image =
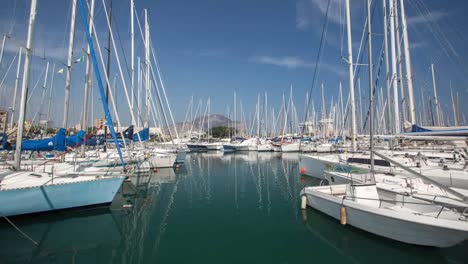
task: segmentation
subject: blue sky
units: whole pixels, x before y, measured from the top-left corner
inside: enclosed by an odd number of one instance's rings
[[[172,108],[178,121],[183,121],[185,111],[192,94],[197,102],[201,97],[204,101],[211,96],[212,113],[226,114],[227,107],[232,107],[234,90],[242,102],[246,115],[254,111],[258,93],[268,92],[269,104],[279,110],[283,92],[288,93],[291,84],[298,112],[302,115],[306,93],[311,88],[315,63],[327,0],[311,0],[283,1],[277,0],[235,1],[213,0],[198,1],[176,0],[134,1],[143,22],[142,8],[147,8],[149,13],[152,39],[154,43]],[[429,65],[435,62],[440,101],[445,113],[451,113],[451,106],[449,82],[460,97],[460,111],[468,116],[468,106],[462,103],[468,100],[467,80],[468,72],[466,45],[468,41],[466,13],[468,9],[467,1],[408,0],[406,3],[413,65],[416,103],[419,112],[423,96],[427,100],[433,94]],[[59,68],[65,63],[68,38],[68,23],[70,1],[39,0],[34,46],[34,53],[30,88],[38,81],[45,64],[44,57]],[[343,16],[344,0],[331,0],[329,23],[317,85],[324,81],[327,105],[332,97],[337,98],[339,82],[343,82],[343,92],[348,93],[347,66],[340,57],[346,55],[346,34],[342,35],[344,24]],[[2,4],[0,11],[0,34],[8,33],[13,37],[8,40],[0,70],[2,79],[20,44],[25,42],[27,20],[29,13],[29,0],[11,0]],[[130,60],[129,27],[129,1],[114,0],[115,35],[119,31],[118,45],[120,53],[124,48],[126,59]],[[71,123],[77,123],[81,115],[84,64],[73,64],[72,84]],[[352,5],[353,43],[355,60],[357,55],[364,21],[365,0],[351,0]],[[65,75],[55,74],[53,113],[53,117],[59,125],[63,117],[63,103]],[[374,33],[374,63],[378,64],[382,42],[381,1],[377,1],[373,22]],[[5,79],[0,100],[0,106],[10,106],[16,68],[15,63]],[[86,46],[81,18],[77,16],[74,57],[78,58]],[[105,46],[107,36],[101,0],[97,0],[97,27],[101,45]],[[122,84],[117,84],[120,114],[125,124],[129,122],[128,111],[123,97]],[[29,118],[39,109],[40,86],[32,94]],[[367,70],[364,66],[361,73],[363,101],[368,101]],[[100,96],[94,94],[94,118],[102,114],[101,106],[97,102]],[[136,28],[137,55],[143,56],[142,41]],[[316,86],[312,95],[317,106],[320,102],[320,87]],[[115,63],[112,67],[111,79],[117,73]]]

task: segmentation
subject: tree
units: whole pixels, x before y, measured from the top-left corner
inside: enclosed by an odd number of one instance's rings
[[[236,134],[234,128],[230,127],[220,126],[218,127],[214,127],[211,129],[212,135],[215,138],[220,138],[231,137],[231,136]]]
[[[56,128],[47,128],[46,133],[47,134],[56,134],[57,130]]]

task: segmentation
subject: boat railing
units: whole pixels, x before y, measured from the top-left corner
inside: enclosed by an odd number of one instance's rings
[[[379,208],[382,208],[382,203],[397,204],[402,204],[402,206],[405,204],[409,204],[427,206],[432,206],[436,205],[441,207],[438,213],[434,218],[438,218],[445,208],[446,209],[451,209],[449,206],[425,202],[404,201],[406,200],[402,199],[401,201],[397,200],[392,200],[377,198],[360,197],[356,196],[349,196],[347,195],[343,197],[343,200],[351,200],[355,201],[357,199],[375,201],[379,201]],[[467,207],[463,207],[461,213],[462,215],[466,216],[468,211],[468,205]]]

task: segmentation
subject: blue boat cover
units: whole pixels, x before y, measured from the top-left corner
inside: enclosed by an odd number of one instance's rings
[[[24,140],[22,144],[22,150],[39,151],[50,151],[54,150],[59,151],[65,151],[66,131],[64,128],[60,128],[55,136],[52,137],[47,139],[33,140]]]
[[[81,145],[84,142],[86,134],[85,135],[85,131],[81,130],[79,131],[75,135],[67,137],[66,140],[66,145],[69,147],[73,147]]]
[[[144,129],[138,132],[133,135],[133,140],[136,141],[140,140],[141,138],[141,141],[145,141],[149,140],[149,128],[144,128]],[[141,137],[139,138],[138,139],[138,134]]]
[[[123,134],[124,138],[131,140],[135,139],[134,138],[134,127],[135,126],[131,125],[124,131],[123,130]]]
[[[427,129],[414,124],[412,126],[411,132],[431,132],[432,130]]]
[[[86,141],[86,145],[89,146],[103,145],[105,142],[105,140],[103,136],[94,136],[92,137],[87,139]]]
[[[9,150],[11,149],[11,145],[8,143],[7,138],[7,134],[3,133],[0,133],[0,151],[3,150]]]

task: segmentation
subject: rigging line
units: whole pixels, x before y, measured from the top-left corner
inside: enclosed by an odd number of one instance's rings
[[[339,3],[340,16],[341,34],[340,52],[341,58],[343,58],[344,40],[345,24],[347,24],[343,21],[345,21],[345,9],[343,8],[342,7],[341,3]]]
[[[379,66],[377,70],[377,73],[374,87],[372,96],[374,96],[376,92],[376,87],[378,87],[379,82],[380,78],[381,68],[383,64],[383,60],[384,54],[383,50],[382,50],[379,62]],[[363,125],[362,129],[364,130],[366,126],[370,113],[371,110],[369,106],[364,123],[361,125]],[[394,81],[396,80],[392,80],[392,82]]]
[[[324,45],[324,41],[327,30],[328,24],[329,12],[331,0],[328,0],[327,4],[326,13],[325,13],[320,42],[319,47],[316,58],[314,72],[311,88],[309,90],[309,94],[310,96],[306,107],[307,111],[305,113],[304,122],[306,122],[308,117],[308,112],[312,96],[312,93],[315,87],[317,78],[319,64],[320,58],[321,60],[322,49]],[[305,126],[303,126],[301,134],[303,135],[304,134]]]
[[[1,94],[3,99],[3,92],[4,92],[2,88],[3,86],[3,84],[11,68],[17,57],[18,53],[16,53],[7,69],[7,71],[6,71],[4,76],[1,82],[0,83],[0,96]]]
[[[356,66],[353,79],[354,79],[354,86],[356,87],[359,78],[355,78],[360,75],[360,70],[363,66],[362,61],[364,58],[363,54],[361,53],[361,49],[362,47],[367,45],[368,39],[368,35],[364,33],[366,33],[366,28],[368,21],[367,17],[364,24],[363,33],[361,39],[361,43],[359,48],[358,57],[356,62]],[[350,107],[350,98],[348,93],[348,97],[346,105],[345,118],[345,122],[343,123],[346,123],[348,115],[349,115]],[[372,9],[371,17],[371,21],[373,20],[375,9],[377,5],[376,1],[374,1],[374,5]],[[373,94],[375,94],[375,88],[374,86]],[[383,46],[382,45],[381,52],[383,52],[383,47]],[[369,113],[368,111],[367,116]],[[364,131],[364,126],[363,129]]]
[[[4,216],[2,217],[15,229],[22,235],[30,241],[37,246],[38,244],[38,243],[24,232],[9,219],[8,217]]]
[[[118,22],[118,19],[114,19],[112,20],[115,24],[115,25],[117,36],[120,46],[124,58],[123,58],[125,65],[127,72],[129,79],[131,75],[130,71],[130,68],[128,64],[127,57],[125,51],[126,50],[122,47],[124,46],[121,38],[120,33]],[[111,16],[115,16],[114,11],[112,15],[111,13]]]
[[[437,22],[432,18],[432,14],[424,3],[420,3],[421,7],[418,7],[416,2],[409,1],[412,6],[423,16],[428,25],[428,28],[448,58],[452,63],[457,64],[457,63],[464,68],[465,72],[468,69],[467,64],[463,61],[451,42],[450,42],[445,34],[441,29]]]
[[[12,17],[11,15],[12,19],[10,29],[8,35],[11,35],[16,24],[16,18],[15,20],[17,5],[17,0],[15,0],[14,3],[13,11],[12,13]]]

